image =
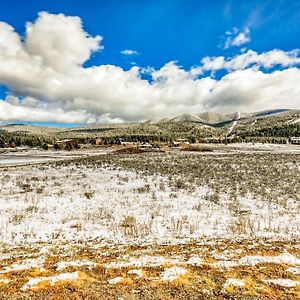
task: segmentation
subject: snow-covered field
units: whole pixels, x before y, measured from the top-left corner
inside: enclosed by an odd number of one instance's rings
[[[21,165],[42,163],[73,158],[78,158],[84,156],[89,156],[97,154],[97,155],[102,154],[106,154],[110,150],[104,149],[105,150],[93,149],[89,149],[75,150],[71,152],[69,151],[46,151],[27,149],[22,149],[22,151],[18,151],[18,149],[14,149],[14,151],[8,151],[0,153],[0,167],[7,166]]]
[[[300,173],[299,155],[294,153],[214,154],[172,152],[125,155],[110,154],[35,165],[12,166],[0,169],[0,188],[1,192],[0,211],[0,241],[2,248],[0,255],[0,287],[13,287],[21,293],[27,293],[37,287],[51,288],[61,281],[94,284],[100,279],[94,273],[101,269],[107,285],[116,287],[134,284],[134,280],[150,280],[164,284],[187,283],[193,281],[195,269],[205,266],[211,270],[219,269],[226,273],[219,278],[222,293],[230,293],[237,289],[249,288],[249,274],[236,273],[237,268],[255,268],[259,265],[272,264],[275,268],[284,266],[285,275],[281,278],[272,276],[259,276],[259,282],[270,290],[273,285],[297,290],[300,279],[300,260],[298,243],[300,235],[300,207],[299,203]],[[175,247],[172,251],[158,249],[165,244]],[[211,294],[214,285],[210,283],[205,293]],[[228,249],[227,241],[235,244],[234,249]],[[25,273],[17,280],[12,274]],[[133,248],[139,247],[138,256]],[[123,247],[130,247],[125,251],[119,250]],[[187,245],[183,252],[181,244]]]
[[[93,167],[82,164],[71,163],[67,165],[48,165],[28,166],[3,170],[0,178],[1,186],[1,202],[0,237],[2,242],[11,245],[26,245],[39,242],[68,242],[94,240],[119,244],[134,243],[142,244],[167,242],[172,243],[192,241],[202,238],[235,237],[246,237],[291,238],[300,236],[300,219],[298,199],[290,197],[283,203],[266,201],[262,195],[258,196],[249,192],[242,196],[237,194],[234,199],[225,191],[221,191],[213,198],[215,191],[211,186],[195,185],[190,189],[172,187],[168,178],[159,174],[155,175],[146,175],[110,166]],[[179,180],[179,184],[186,184]]]

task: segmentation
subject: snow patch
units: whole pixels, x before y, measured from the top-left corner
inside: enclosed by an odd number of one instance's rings
[[[38,258],[36,259],[28,259],[23,261],[19,263],[15,263],[9,266],[4,267],[4,269],[0,271],[0,274],[5,274],[5,273],[21,271],[35,268],[43,270],[44,264],[44,258]]]
[[[93,267],[97,264],[91,261],[83,260],[75,260],[73,261],[68,261],[60,262],[56,264],[56,268],[58,271],[70,267],[87,267],[91,269]]]
[[[300,259],[289,253],[284,253],[277,256],[245,256],[238,260],[229,260],[219,261],[213,264],[214,267],[221,268],[231,268],[237,266],[245,265],[246,266],[254,266],[258,264],[267,263],[281,264],[281,263],[289,265],[300,265]]]
[[[5,278],[0,278],[0,284],[7,284],[11,281],[9,279]]]
[[[245,284],[244,280],[232,278],[228,278],[224,284],[223,286],[225,289],[230,286],[232,286],[243,287]]]
[[[125,279],[122,277],[118,277],[111,279],[107,282],[112,285],[117,284],[123,281]]]
[[[300,122],[300,118],[296,119],[292,119],[288,121],[287,120],[287,124],[296,124]]]
[[[239,260],[239,264],[245,265],[249,265],[253,266],[260,263],[272,263],[279,264],[281,263],[291,265],[300,265],[300,259],[294,256],[289,253],[283,253],[283,254],[276,256],[246,256],[242,258]]]
[[[300,285],[300,281],[296,281],[288,279],[272,279],[268,280],[264,280],[264,282],[268,284],[272,284],[284,287],[293,287],[298,286]]]
[[[231,134],[231,133],[235,127],[237,123],[237,121],[234,121],[228,131],[227,135]]]
[[[161,280],[168,281],[173,281],[177,279],[181,276],[186,274],[188,271],[182,267],[174,266],[173,267],[165,269],[161,276]]]
[[[61,281],[74,281],[78,279],[79,277],[79,272],[77,271],[78,272],[68,273],[63,273],[58,275],[47,277],[42,277],[30,279],[26,284],[21,287],[21,290],[25,290],[34,288],[35,287],[39,284],[43,282],[49,282],[50,285],[53,286],[58,282]]]
[[[185,263],[192,266],[199,266],[203,265],[203,260],[199,257],[195,257],[197,256],[189,258],[187,262]]]
[[[150,267],[154,267],[161,266],[167,264],[178,264],[181,262],[177,259],[168,259],[164,257],[160,256],[142,256],[137,258],[135,257],[130,257],[127,261],[115,262],[106,265],[105,267],[108,268],[113,268],[118,269],[116,268],[136,267],[146,267],[144,266]]]
[[[142,270],[138,269],[134,269],[130,270],[126,273],[131,274],[133,274],[138,276],[139,277],[143,277]]]
[[[289,267],[286,271],[291,273],[295,275],[300,275],[300,268],[293,267]]]

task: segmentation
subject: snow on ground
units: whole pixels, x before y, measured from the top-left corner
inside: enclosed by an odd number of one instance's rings
[[[294,267],[289,267],[286,271],[291,273],[295,275],[300,275],[300,268]]]
[[[0,263],[0,284],[23,292],[70,282],[78,283],[87,274],[94,274],[98,285],[110,283],[110,289],[118,289],[118,284],[139,286],[141,280],[147,280],[166,285],[181,283],[187,286],[195,284],[201,289],[206,276],[211,285],[207,283],[204,288],[209,294],[212,289],[228,292],[231,287],[242,287],[246,290],[251,288],[241,278],[253,271],[253,284],[260,288],[263,280],[256,274],[262,270],[268,275],[264,283],[267,288],[290,287],[289,292],[294,292],[299,284],[300,255],[295,248],[274,243],[278,239],[295,242],[300,235],[300,223],[299,204],[296,197],[291,196],[282,203],[280,196],[277,202],[265,199],[264,193],[254,195],[249,192],[232,197],[225,191],[219,191],[217,202],[210,198],[214,191],[210,184],[204,185],[197,184],[191,188],[175,188],[171,185],[177,177],[173,174],[174,179],[156,174],[151,176],[132,171],[126,171],[115,165],[89,166],[76,162],[69,165],[44,165],[1,168],[0,179],[1,200],[0,205],[0,240],[1,244]],[[247,165],[242,173],[234,162],[229,165],[240,176],[246,176]],[[282,168],[291,168],[295,172],[295,162],[282,163]],[[52,276],[32,278],[38,274]],[[39,274],[36,270],[45,271],[49,273]],[[222,278],[216,278],[217,274],[222,274]],[[70,273],[53,274],[67,271]],[[275,280],[279,275],[284,278]],[[180,160],[181,156],[174,158]]]
[[[118,269],[116,268],[136,267],[155,267],[162,266],[168,264],[176,265],[181,263],[181,261],[177,259],[170,259],[160,256],[142,256],[137,258],[135,257],[130,257],[129,256],[127,260],[118,260],[120,261],[110,263],[105,265],[106,268],[111,268]]]
[[[161,276],[161,280],[166,281],[173,281],[184,275],[188,272],[187,270],[181,267],[175,266],[165,269]]]
[[[98,170],[88,169],[81,165],[81,169],[64,167],[56,169],[39,170],[38,167],[28,167],[9,172],[9,177],[2,188],[2,200],[0,208],[2,214],[0,222],[0,240],[14,244],[31,243],[35,242],[74,241],[93,239],[110,240],[123,243],[128,240],[165,242],[174,240],[176,235],[181,239],[188,239],[206,235],[226,235],[226,225],[230,220],[230,213],[208,201],[203,200],[203,204],[207,209],[199,211],[195,207],[207,192],[207,188],[200,186],[193,195],[181,190],[174,199],[170,190],[166,185],[166,191],[157,190],[154,185],[165,184],[166,179],[159,176],[144,178],[140,178],[133,172],[102,169]],[[22,187],[30,189],[43,190],[40,192],[22,192]],[[36,178],[42,179],[34,187]],[[141,192],[137,190],[146,188],[146,192]]]
[[[31,269],[36,268],[42,270],[43,270],[44,264],[44,258],[38,258],[36,259],[27,259],[19,263],[15,263],[11,265],[7,266],[5,266],[1,271],[0,269],[0,274],[3,274],[11,272],[16,272]]]
[[[292,119],[288,121],[287,120],[287,124],[296,124],[300,122],[300,118],[295,118],[297,119]]]
[[[283,254],[276,256],[246,256],[242,258],[239,260],[239,264],[253,266],[260,263],[272,263],[279,264],[281,263],[289,265],[300,265],[300,259],[294,256],[289,253],[283,253]]]
[[[123,277],[118,277],[111,279],[107,282],[112,285],[120,283],[125,280],[124,279]]]
[[[105,154],[111,150],[88,149],[90,150],[83,149],[81,150],[73,150],[72,152],[68,151],[44,151],[38,150],[26,149],[26,151],[19,151],[12,152],[0,153],[0,166],[7,166],[22,165],[31,164],[42,163],[60,160],[76,158],[89,156],[94,155]]]
[[[0,278],[0,285],[3,284],[9,284],[10,282],[10,280],[6,278]]]
[[[271,279],[267,280],[264,280],[265,283],[272,284],[284,287],[295,287],[300,285],[300,281],[298,281],[287,279]]]
[[[277,256],[262,256],[258,255],[254,256],[245,256],[241,258],[238,260],[221,260],[213,264],[214,267],[221,268],[231,268],[237,266],[254,266],[258,264],[266,263],[279,264],[296,265],[300,265],[300,259],[289,253],[284,253]]]
[[[241,113],[239,112],[238,111],[234,121],[233,122],[229,129],[227,133],[227,135],[230,135],[233,130],[237,124],[238,120],[240,120],[241,116]]]
[[[291,123],[294,124],[298,124],[300,122],[300,118],[299,118],[295,120]]]
[[[228,278],[224,284],[223,286],[224,288],[225,289],[231,286],[234,286],[241,287],[245,286],[245,284],[244,280],[233,278]]]
[[[199,266],[203,265],[203,260],[202,258],[193,256],[194,257],[189,258],[186,263],[188,265],[195,266]]]
[[[230,135],[233,130],[235,127],[237,123],[237,121],[233,121],[233,122],[229,129],[228,130],[227,135]]]
[[[30,272],[22,270],[0,276],[0,294],[2,289],[13,290],[17,293],[23,292],[25,296],[33,290],[38,297],[44,293],[69,290],[71,285],[73,291],[107,290],[120,292],[120,286],[127,291],[156,288],[160,288],[174,290],[174,286],[187,289],[196,289],[198,293],[202,292],[208,295],[214,295],[218,293],[233,298],[237,295],[243,295],[255,291],[257,298],[265,292],[275,293],[279,290],[284,300],[284,293],[288,293],[291,297],[296,296],[300,282],[296,272],[299,265],[299,251],[296,243],[281,244],[277,241],[273,243],[264,241],[238,243],[238,242],[221,241],[212,243],[203,241],[203,245],[199,243],[187,245],[170,245],[132,246],[128,245],[102,246],[98,244],[98,248],[84,248],[79,243],[77,249],[67,258],[61,257],[60,253],[64,253],[65,246],[53,253],[46,251],[43,245],[40,250],[40,254],[45,256],[45,268],[42,275],[34,269]],[[236,257],[235,270],[225,269],[215,270],[214,265],[215,259],[228,259]],[[18,265],[38,265],[28,259],[19,257]],[[278,255],[246,255],[250,251],[254,253],[278,253]],[[67,273],[58,274],[67,268],[73,268]],[[293,249],[294,255],[287,253],[287,249]],[[91,269],[92,265],[98,264],[96,268]],[[57,285],[60,289],[50,289]],[[23,251],[18,251],[21,256]],[[11,262],[6,266],[12,266]],[[93,261],[87,259],[92,257]],[[108,268],[105,272],[104,267]]]
[[[256,118],[251,124],[251,128],[252,127],[256,124],[257,120]]]
[[[130,270],[126,273],[131,274],[133,274],[139,277],[143,277],[143,273],[142,270],[138,269],[134,269]]]
[[[96,263],[92,262],[93,261],[83,260],[76,260],[72,261],[66,261],[60,262],[56,264],[56,268],[58,271],[71,267],[86,267],[91,268],[96,266]]]
[[[131,171],[125,171],[115,167],[104,167],[94,168],[76,164],[65,166],[28,166],[3,170],[0,175],[0,189],[2,198],[0,204],[1,217],[0,222],[0,241],[12,245],[20,245],[36,243],[76,242],[90,240],[118,243],[167,243],[186,242],[203,238],[229,238],[233,236],[248,237],[288,238],[300,235],[300,217],[297,201],[292,199],[284,206],[276,205],[250,194],[243,196],[238,196],[235,204],[242,210],[247,212],[247,216],[236,216],[230,209],[231,203],[227,194],[221,194],[220,204],[207,199],[207,195],[212,193],[211,189],[206,186],[198,186],[192,191],[181,189],[175,192],[169,187],[168,178],[159,175],[151,176],[143,176]]]
[[[284,153],[300,153],[300,148],[298,145],[288,144],[283,144],[265,143],[261,143],[257,142],[255,143],[233,143],[226,145],[226,149],[229,150],[229,149],[233,150],[233,149],[238,152],[245,152],[250,154],[253,153],[257,152]],[[217,147],[220,145],[210,145],[210,147]]]
[[[20,289],[24,291],[24,290],[31,289],[37,287],[40,283],[45,282],[49,283],[52,286],[61,281],[75,281],[79,279],[79,272],[75,272],[71,273],[62,273],[58,275],[46,277],[40,277],[31,279]]]
[[[115,269],[134,267],[142,268],[145,267],[156,267],[168,265],[172,265],[177,266],[181,265],[188,266],[200,266],[204,264],[203,259],[198,256],[192,256],[186,260],[182,258],[169,258],[162,256],[156,256],[146,255],[138,257],[127,256],[118,258],[118,260],[105,265],[105,268],[110,269],[110,268]]]

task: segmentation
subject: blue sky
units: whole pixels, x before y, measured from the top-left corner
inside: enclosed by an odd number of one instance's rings
[[[251,49],[259,54],[277,49],[284,51],[290,51],[299,48],[300,34],[300,1],[238,1],[156,0],[128,0],[92,1],[66,0],[62,1],[54,0],[24,1],[18,0],[4,1],[0,4],[0,20],[12,26],[20,36],[24,38],[26,22],[35,22],[39,12],[45,11],[51,14],[57,14],[62,13],[67,16],[77,16],[81,18],[84,30],[91,36],[101,35],[104,40],[100,43],[105,47],[100,51],[93,52],[89,60],[84,63],[84,68],[108,64],[120,67],[126,71],[131,69],[134,64],[142,68],[151,67],[158,70],[171,61],[176,61],[176,64],[186,70],[199,65],[204,57],[233,57]],[[226,41],[230,36],[232,40],[240,33],[246,33],[248,40],[240,45],[225,47]],[[4,99],[6,94],[15,94],[10,85],[4,83],[0,89],[0,98]],[[216,70],[212,78],[221,79],[224,74],[224,70]],[[125,49],[134,50],[138,54],[124,55],[120,52]],[[282,68],[275,65],[263,71],[269,73]],[[149,74],[141,71],[140,77],[148,79]],[[16,95],[25,97],[30,94],[18,91]],[[116,113],[111,113],[116,117]]]
[[[198,63],[203,56],[215,56],[234,53],[240,50],[236,48],[223,51],[222,42],[225,32],[235,27],[240,28],[251,27],[251,41],[247,46],[253,50],[261,52],[276,48],[284,50],[291,50],[299,47],[300,31],[300,1],[260,1],[226,1],[172,0],[111,0],[107,1],[75,0],[43,0],[35,1],[14,0],[1,2],[0,19],[10,24],[20,33],[24,33],[26,21],[34,21],[40,11],[78,16],[82,18],[85,30],[92,35],[101,34],[104,38],[105,49],[94,55],[86,65],[105,64],[112,64],[121,66],[128,69],[133,61],[142,66],[151,66],[158,68],[171,60],[176,60],[184,67],[190,67]],[[120,54],[122,49],[134,49],[141,54],[130,58]]]

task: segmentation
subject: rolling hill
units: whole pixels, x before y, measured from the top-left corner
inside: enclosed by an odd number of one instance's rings
[[[124,141],[161,142],[165,142],[179,138],[186,138],[191,140],[198,140],[219,141],[227,139],[231,142],[240,141],[254,141],[281,142],[285,139],[292,136],[300,136],[300,110],[289,110],[278,109],[261,112],[250,113],[238,112],[230,114],[223,114],[212,112],[208,112],[196,114],[183,114],[170,118],[153,119],[142,123],[106,124],[98,124],[87,126],[72,128],[50,127],[16,124],[6,125],[0,126],[0,144],[4,145],[13,142],[18,145],[40,146],[44,143],[51,144],[58,140],[69,138],[75,138],[79,139],[80,143],[88,143],[94,138],[99,137],[109,141],[113,141],[121,139]]]

